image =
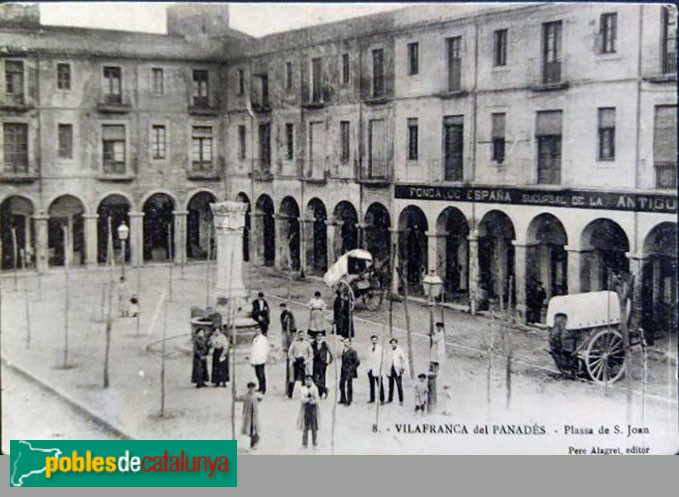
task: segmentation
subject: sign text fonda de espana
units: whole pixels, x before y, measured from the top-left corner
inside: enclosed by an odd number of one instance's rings
[[[395,185],[395,195],[396,199],[432,200],[508,204],[519,205],[533,205],[574,208],[666,213],[677,213],[677,197],[673,195],[629,193],[599,192],[583,190],[562,190],[551,192],[547,191],[521,188],[485,187],[465,186],[456,187],[446,186],[405,185]]]

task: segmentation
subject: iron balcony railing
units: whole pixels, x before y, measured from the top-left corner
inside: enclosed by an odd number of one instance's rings
[[[677,185],[677,162],[662,161],[664,162],[657,162],[654,164],[656,181],[656,189],[676,189]]]

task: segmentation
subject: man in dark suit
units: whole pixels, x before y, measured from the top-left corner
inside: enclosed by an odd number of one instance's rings
[[[268,331],[268,327],[270,323],[270,310],[268,302],[264,298],[264,294],[261,292],[258,293],[258,298],[252,302],[252,309],[251,316],[254,320],[258,322],[263,335],[266,335]]]
[[[350,405],[353,399],[353,379],[358,377],[357,370],[361,362],[360,361],[356,352],[351,346],[351,338],[344,338],[344,348],[342,353],[341,362],[340,387],[340,404]]]

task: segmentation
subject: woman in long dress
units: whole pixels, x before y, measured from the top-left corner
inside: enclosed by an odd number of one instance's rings
[[[196,331],[193,341],[193,355],[192,374],[191,381],[196,384],[197,389],[205,386],[205,383],[209,381],[209,375],[207,367],[207,358],[209,351],[208,342],[203,329],[200,329]]]
[[[226,387],[226,384],[229,380],[229,363],[228,359],[229,347],[229,340],[221,329],[217,329],[211,337],[210,340],[210,346],[213,350],[212,359],[212,382],[215,387],[220,386]]]
[[[324,318],[323,314],[327,306],[325,302],[321,297],[321,292],[316,291],[313,298],[308,302],[307,306],[310,310],[310,317],[308,334],[313,339],[317,334],[321,334],[325,335],[325,331]]]

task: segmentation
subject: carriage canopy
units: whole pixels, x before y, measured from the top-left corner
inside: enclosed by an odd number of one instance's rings
[[[604,326],[616,326],[620,324],[620,308],[618,296],[614,291],[600,291],[558,296],[549,299],[546,322],[548,327],[553,327],[555,314],[564,313],[568,318],[566,328],[570,330],[581,330]]]
[[[331,288],[343,278],[350,274],[356,273],[354,269],[358,264],[363,266],[372,264],[373,260],[372,254],[370,252],[360,249],[354,249],[342,255],[338,259],[325,274],[323,279],[326,285]]]

